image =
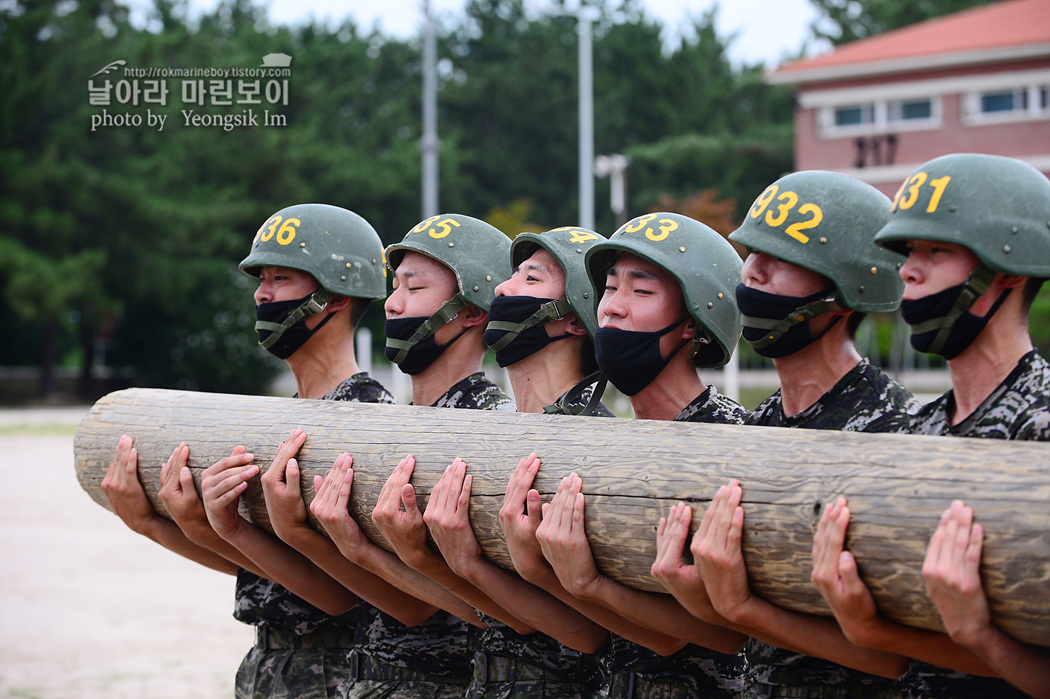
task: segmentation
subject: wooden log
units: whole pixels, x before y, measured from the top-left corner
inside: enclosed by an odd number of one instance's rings
[[[637,420],[583,418],[241,396],[130,388],[102,398],[81,422],[75,437],[76,470],[81,485],[100,506],[109,507],[100,485],[121,434],[132,435],[139,453],[140,478],[156,509],[166,514],[157,498],[160,466],[180,440],[190,445],[189,465],[199,486],[200,471],[243,444],[265,470],[282,440],[297,426],[309,434],[299,458],[306,501],[313,498],[312,475],[324,475],[343,450],[354,455],[355,478],[350,512],[374,542],[388,546],[369,518],[379,491],[396,464],[409,452],[418,459],[413,482],[423,502],[447,465],[459,455],[473,474],[471,521],[485,555],[501,566],[512,567],[497,519],[508,477],[519,460],[534,450],[544,462],[534,486],[549,501],[563,475],[579,472],[587,498],[586,527],[600,570],[638,589],[664,592],[650,574],[658,521],[676,501],[694,505],[694,529],[716,490],[733,476],[741,480],[746,514],[743,547],[753,590],[775,604],[798,611],[830,614],[810,580],[812,540],[823,504],[845,495],[854,514],[847,543],[884,616],[909,625],[940,630],[940,620],[924,594],[921,566],[926,546],[943,510],[957,497],[971,504],[987,531],[982,571],[995,622],[1020,640],[1050,646],[1050,455],[1045,444],[901,435],[878,435]],[[257,477],[242,497],[242,511],[262,527],[270,529]]]

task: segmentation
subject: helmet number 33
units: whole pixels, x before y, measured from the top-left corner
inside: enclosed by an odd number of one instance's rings
[[[655,232],[652,228],[648,228],[645,232],[645,236],[656,243],[667,238],[670,233],[678,228],[678,223],[673,220],[664,218],[657,221],[659,233]],[[656,219],[657,214],[651,214],[639,217],[624,226],[624,232],[631,233],[639,232],[649,223]]]

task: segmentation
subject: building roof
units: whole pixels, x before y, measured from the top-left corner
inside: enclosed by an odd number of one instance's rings
[[[767,78],[772,83],[801,83],[960,66],[971,64],[1045,57],[1050,61],[1050,0],[1005,0],[940,17],[839,46],[831,53],[782,65]]]

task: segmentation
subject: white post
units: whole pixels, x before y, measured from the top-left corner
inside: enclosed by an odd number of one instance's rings
[[[438,214],[438,199],[439,181],[438,158],[439,144],[437,128],[437,86],[436,63],[436,29],[430,0],[424,0],[425,27],[424,32],[423,63],[423,98],[422,113],[423,129],[421,141],[422,161],[422,219]]]
[[[579,226],[588,229],[594,229],[594,185],[593,82],[592,41],[592,23],[596,18],[596,9],[582,5],[577,12],[579,44],[578,50],[579,60],[579,213]]]

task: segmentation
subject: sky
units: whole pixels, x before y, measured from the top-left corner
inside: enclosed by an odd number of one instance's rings
[[[730,57],[734,64],[764,62],[769,66],[777,65],[786,54],[798,52],[809,35],[809,24],[818,16],[810,0],[722,0],[716,24],[721,37],[736,33],[737,37],[730,47]],[[404,38],[418,32],[422,26],[422,0],[267,0],[270,20],[280,24],[293,24],[313,17],[338,23],[348,15],[366,32],[376,24],[384,33]],[[666,27],[675,31],[682,26],[688,26],[689,13],[697,15],[715,5],[717,0],[641,0],[647,12],[662,21]],[[432,0],[436,13],[451,20],[462,15],[465,0]],[[537,14],[554,4],[543,0],[526,0],[526,7]],[[810,40],[809,55],[826,50],[825,46]],[[208,0],[198,0],[201,6],[214,5]]]

